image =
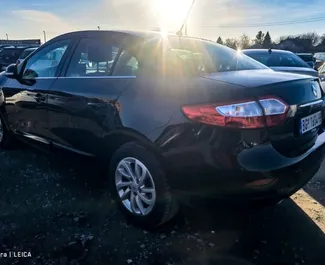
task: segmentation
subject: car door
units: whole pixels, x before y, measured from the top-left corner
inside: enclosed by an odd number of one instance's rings
[[[49,54],[58,49],[64,49],[66,53],[72,40],[61,40],[46,45],[18,67],[19,76],[15,79],[10,79],[9,81],[3,89],[6,103],[5,107],[9,125],[14,132],[30,139],[37,140],[44,143],[48,143],[47,138],[49,137],[48,122],[48,116],[46,108],[48,91],[56,79],[62,66],[63,57],[53,63],[52,61],[48,62],[47,67],[43,67],[39,66],[39,61],[50,60]]]
[[[119,115],[119,111],[117,100],[122,91],[133,82],[135,77],[131,71],[127,72],[125,71],[118,76],[112,76],[113,65],[119,54],[119,48],[115,40],[96,38],[83,38],[80,41],[73,55],[65,73],[54,83],[49,92],[48,108],[49,112],[49,124],[54,145],[87,155],[97,155],[102,144],[103,132],[120,126]]]

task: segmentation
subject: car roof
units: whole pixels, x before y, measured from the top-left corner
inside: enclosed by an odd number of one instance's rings
[[[310,53],[295,53],[298,55],[307,55],[312,56],[314,54]]]
[[[247,53],[253,52],[252,53],[254,52],[255,53],[269,53],[269,49],[246,49],[241,51],[244,53],[248,52]],[[292,52],[285,50],[275,49],[271,49],[271,53],[292,53]]]
[[[88,30],[84,31],[76,31],[63,34],[56,37],[50,40],[50,41],[54,40],[56,41],[62,39],[73,38],[78,37],[76,38],[95,37],[104,37],[108,35],[109,34],[115,35],[117,37],[129,37],[134,39],[153,40],[157,40],[163,38],[163,34],[162,34],[158,31],[147,31],[125,30]],[[189,39],[208,42],[212,42],[216,44],[214,41],[206,39],[189,36],[183,36],[180,38],[185,39]],[[177,35],[172,33],[168,33],[166,37],[177,37]]]

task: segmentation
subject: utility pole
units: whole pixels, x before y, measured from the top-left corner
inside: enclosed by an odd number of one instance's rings
[[[6,32],[6,38],[8,41],[8,34]]]
[[[44,43],[46,43],[46,31],[43,31],[44,37]]]

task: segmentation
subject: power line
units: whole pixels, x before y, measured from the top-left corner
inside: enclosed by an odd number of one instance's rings
[[[306,19],[300,20],[282,21],[263,23],[248,24],[244,24],[238,25],[240,24],[226,25],[203,25],[199,27],[210,27],[229,28],[234,28],[253,27],[261,27],[265,26],[266,27],[288,25],[298,24],[305,23],[310,23],[314,22],[325,21],[325,17],[320,17],[316,18]]]

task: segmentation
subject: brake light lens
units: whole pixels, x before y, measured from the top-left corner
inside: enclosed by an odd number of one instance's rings
[[[201,123],[225,127],[229,127],[247,129],[261,128],[266,126],[270,127],[283,124],[286,118],[289,107],[285,102],[275,97],[268,97],[257,100],[259,101],[250,100],[242,102],[219,104],[214,104],[191,106],[183,106],[182,109],[183,113],[190,119]]]

